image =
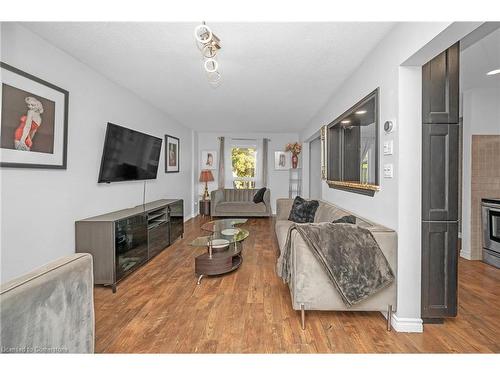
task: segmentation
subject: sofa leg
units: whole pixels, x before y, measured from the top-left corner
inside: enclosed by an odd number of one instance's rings
[[[391,331],[391,327],[392,313],[392,305],[388,305],[387,318],[387,331]]]
[[[305,330],[305,305],[303,304],[301,304],[301,324],[302,330]]]

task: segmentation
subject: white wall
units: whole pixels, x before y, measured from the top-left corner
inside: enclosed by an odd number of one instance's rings
[[[310,199],[322,199],[322,191],[321,168],[321,143],[320,138],[316,138],[309,143],[309,195]]]
[[[2,61],[52,83],[69,91],[68,170],[49,170],[1,168],[1,198],[2,202],[1,221],[1,278],[3,282],[62,256],[74,253],[74,222],[79,219],[119,209],[135,206],[142,203],[143,182],[128,182],[108,184],[97,184],[98,175],[106,125],[108,121],[161,137],[167,134],[179,137],[181,141],[181,172],[177,174],[164,174],[164,151],[160,157],[158,179],[147,182],[147,201],[163,198],[183,198],[185,202],[185,211],[190,214],[192,203],[191,165],[192,153],[192,131],[176,123],[166,114],[153,107],[130,92],[108,80],[62,51],[56,48],[18,24],[1,23],[1,41]]]
[[[303,167],[302,173],[303,193],[303,197],[310,197],[310,173],[309,169],[311,164],[310,159],[310,142],[312,138],[307,141],[302,140],[302,152],[299,157],[300,161],[300,165]],[[321,190],[321,182],[319,188]]]
[[[463,93],[463,105],[462,109],[463,117],[463,170],[462,189],[463,193],[462,198],[462,246],[461,255],[468,259],[472,259],[471,248],[471,176],[472,162],[471,157],[472,135],[500,135],[500,87],[496,88],[475,88],[468,90]],[[474,259],[481,259],[477,255]]]
[[[191,216],[194,217],[198,215],[198,202],[199,198],[198,194],[194,194],[194,190],[197,189],[199,178],[199,161],[196,155],[198,155],[198,134],[195,130],[192,133],[192,145],[191,168],[191,190],[190,192],[192,197],[191,202],[192,202],[191,207]]]
[[[422,134],[422,68],[418,67],[399,67],[399,100],[398,121],[400,127],[398,140],[399,144],[397,157],[399,165],[398,186],[398,307],[397,316],[411,318],[420,317],[421,305],[421,203],[421,198]],[[411,330],[418,331],[423,329],[416,323]]]
[[[239,144],[248,143],[254,143],[258,145],[257,156],[257,176],[256,187],[262,187],[262,139],[266,138],[270,139],[268,149],[268,182],[267,186],[271,191],[271,199],[273,214],[276,209],[276,198],[288,198],[288,181],[289,175],[288,171],[279,171],[274,169],[274,152],[284,150],[286,143],[298,141],[298,133],[255,133],[251,132],[247,133],[209,132],[197,132],[198,152],[198,159],[196,171],[197,181],[200,173],[201,155],[202,151],[207,151],[212,150],[218,153],[219,147],[218,136],[225,136],[225,182],[226,188],[232,188],[232,183],[230,153],[233,138],[244,139],[251,139],[257,141],[233,141]],[[204,190],[204,183],[198,183],[194,188],[194,200],[198,201]],[[217,170],[212,170],[215,182],[209,182],[209,191],[217,189],[218,174]],[[299,168],[302,164],[300,159]]]

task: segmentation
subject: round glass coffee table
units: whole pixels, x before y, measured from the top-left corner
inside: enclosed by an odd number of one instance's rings
[[[202,225],[200,229],[211,232],[219,232],[225,229],[227,229],[234,228],[247,222],[247,219],[241,219],[235,218],[237,219],[222,219],[210,221]]]
[[[250,235],[248,230],[236,227],[236,225],[244,224],[247,220],[245,219],[224,219],[208,222],[203,225],[202,229],[212,233],[208,235],[199,237],[192,241],[191,245],[197,247],[203,247],[207,249],[207,252],[195,258],[195,273],[198,278],[197,282],[198,286],[204,276],[213,276],[225,274],[233,271],[240,267],[242,260],[241,252],[243,247],[243,241]]]

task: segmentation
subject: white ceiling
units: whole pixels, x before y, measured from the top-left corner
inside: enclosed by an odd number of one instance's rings
[[[207,23],[221,40],[222,49],[218,56],[222,78],[221,84],[215,88],[208,83],[202,67],[202,58],[193,38],[194,27],[199,23],[142,23],[138,22],[116,23],[52,23],[24,23],[24,25],[50,42],[167,113],[183,125],[202,131],[256,131],[273,132],[302,130],[337,88],[353,71],[394,25],[394,23],[359,22],[307,23]]]
[[[462,51],[460,64],[461,70],[461,91],[465,91],[473,88],[484,87],[498,88],[500,91],[500,74],[489,76],[486,75],[487,72],[500,68],[500,28],[499,28]]]

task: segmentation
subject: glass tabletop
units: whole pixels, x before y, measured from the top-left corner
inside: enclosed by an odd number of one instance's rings
[[[222,219],[220,220],[216,220],[208,222],[202,225],[201,228],[203,230],[213,232],[220,232],[225,229],[228,229],[236,227],[235,226],[243,224],[247,222],[247,219]]]
[[[230,245],[245,240],[249,235],[249,231],[245,229],[235,227],[236,225],[240,225],[246,223],[248,219],[222,219],[204,223],[201,228],[206,231],[212,232],[212,235],[202,236],[197,238],[191,242],[191,246],[202,247],[208,247],[211,240],[220,239],[227,240]]]
[[[245,239],[249,236],[249,231],[245,229],[239,229],[238,227],[238,231],[236,235],[225,235],[220,232],[215,232],[211,235],[207,236],[202,236],[197,238],[191,242],[191,246],[201,247],[205,247],[209,246],[209,241],[216,239],[223,239],[227,240],[231,244],[243,241]]]

